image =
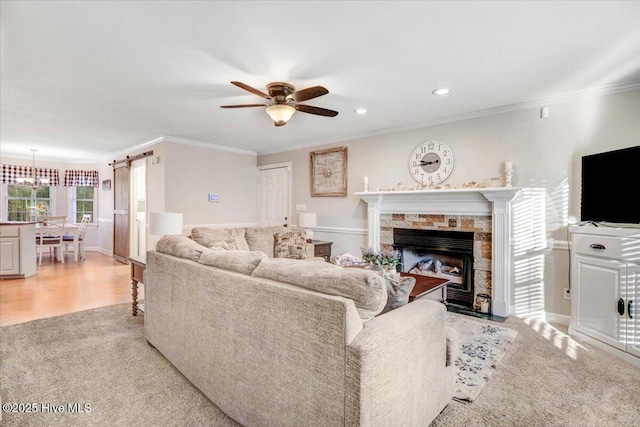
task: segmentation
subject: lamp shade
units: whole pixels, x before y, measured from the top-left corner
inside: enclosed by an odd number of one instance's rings
[[[317,225],[316,220],[316,214],[314,213],[298,213],[298,227],[303,228],[314,227]]]
[[[306,233],[306,239],[314,239],[314,234],[313,230],[309,230],[308,228],[316,226],[316,213],[298,213],[298,224],[297,224],[299,228],[304,228]]]
[[[152,235],[181,235],[183,230],[182,228],[183,224],[183,213],[155,212],[150,212],[149,223],[149,233]]]

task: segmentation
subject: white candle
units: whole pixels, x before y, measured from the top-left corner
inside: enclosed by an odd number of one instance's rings
[[[488,313],[489,311],[489,304],[486,300],[485,302],[482,302],[481,306],[481,310],[479,310],[483,313]]]
[[[513,163],[510,161],[506,162],[505,162],[504,166],[505,170],[512,170],[513,168]]]
[[[367,176],[364,176],[364,185],[368,185],[369,181]]]

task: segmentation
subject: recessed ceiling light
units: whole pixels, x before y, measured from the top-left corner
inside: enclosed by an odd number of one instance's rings
[[[355,113],[360,114],[366,114],[368,110],[365,108],[358,108],[354,110]]]
[[[437,95],[445,95],[450,93],[451,91],[450,89],[446,88],[439,88],[432,91],[432,94]]]

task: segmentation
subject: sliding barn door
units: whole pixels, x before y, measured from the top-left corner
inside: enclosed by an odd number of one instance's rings
[[[127,161],[114,166],[114,233],[113,256],[116,260],[124,263],[128,263],[129,251],[129,193],[130,189],[129,176],[129,162]]]

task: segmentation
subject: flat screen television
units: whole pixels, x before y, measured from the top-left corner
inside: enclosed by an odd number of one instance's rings
[[[640,146],[590,155],[582,157],[581,217],[581,221],[640,224],[640,209],[639,205],[640,197]]]

